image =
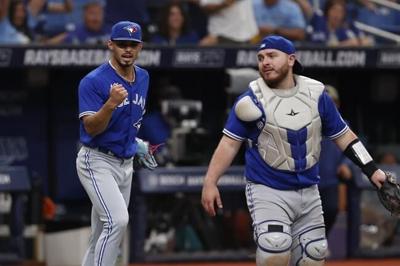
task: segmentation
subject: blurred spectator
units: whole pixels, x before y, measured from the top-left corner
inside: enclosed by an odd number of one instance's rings
[[[171,3],[161,9],[161,14],[160,19],[158,25],[158,33],[154,34],[151,39],[151,42],[159,44],[167,44],[171,45],[182,44],[195,44],[199,42],[199,37],[197,33],[192,30],[188,21],[188,16],[181,4],[177,3]]]
[[[304,17],[306,21],[306,23],[310,20],[313,15],[315,9],[312,4],[309,0],[294,0],[299,6],[302,11]]]
[[[398,159],[397,161],[396,155],[391,152],[386,152],[382,154],[380,159],[379,162],[380,164],[389,165],[397,165],[398,163]]]
[[[19,32],[23,34],[28,37],[30,41],[32,41],[34,36],[32,31],[28,26],[28,20],[27,11],[23,1],[21,0],[12,0],[10,4],[9,11],[9,20],[13,27]]]
[[[199,0],[179,0],[184,4],[188,14],[190,15],[190,22],[191,26],[198,35],[199,35],[200,39],[208,35],[208,29],[207,31],[208,23],[208,17],[206,13],[204,11],[199,4]]]
[[[94,0],[84,5],[83,24],[78,25],[74,30],[69,32],[63,33],[53,38],[50,39],[45,43],[52,44],[66,43],[71,44],[105,44],[109,38],[109,34],[110,30],[104,25],[104,15],[103,6],[102,2]]]
[[[400,34],[400,11],[383,6],[377,5],[371,1],[367,0],[362,0],[363,6],[356,8],[356,20],[371,26],[387,31],[397,34]],[[386,41],[380,38],[376,38],[377,43],[383,43]],[[397,2],[394,0],[387,0],[393,2]]]
[[[323,13],[319,10],[316,11],[311,19],[308,29],[308,40],[314,43],[324,44],[328,46],[336,46],[343,47],[360,46],[361,44],[358,37],[358,33],[355,28],[346,21],[346,3],[342,0],[327,0]]]
[[[35,16],[39,14],[40,12],[47,11],[50,13],[62,13],[71,12],[73,9],[73,0],[63,0],[62,2],[58,2],[43,0],[29,0],[28,3],[28,7],[30,12]]]
[[[0,44],[25,44],[29,43],[29,39],[27,36],[22,33],[17,31],[17,30],[10,22],[8,14],[10,2],[9,0],[0,0]]]
[[[150,20],[147,8],[147,0],[106,0],[105,11],[105,22],[106,26],[110,27],[116,23],[116,22],[126,20],[135,22],[141,25],[143,37],[144,41],[148,39],[148,30],[147,28]]]
[[[41,35],[44,37],[51,36],[57,34],[66,30],[66,22],[64,17],[62,17],[63,14],[70,13],[74,9],[73,0],[63,0],[59,2],[43,0],[28,0],[27,4],[28,18],[28,24],[30,28],[34,30],[36,34]]]
[[[326,229],[326,236],[328,237],[329,233],[334,225],[339,208],[339,178],[346,180],[351,179],[352,173],[349,166],[352,162],[344,156],[344,155],[334,142],[329,139],[324,137],[321,142],[320,165],[319,164],[320,176],[319,189],[322,205],[323,213]],[[340,101],[338,92],[332,85],[325,85],[329,96],[333,99],[338,109],[340,106]]]
[[[200,44],[203,45],[228,44],[239,44],[248,43],[258,34],[258,30],[253,11],[251,0],[199,0],[199,4],[208,15],[208,35],[201,40]]]
[[[254,12],[259,30],[259,34],[261,38],[267,35],[281,35],[293,41],[300,41],[305,39],[306,33],[306,22],[304,16],[300,7],[297,3],[290,0],[254,0],[253,2]]]

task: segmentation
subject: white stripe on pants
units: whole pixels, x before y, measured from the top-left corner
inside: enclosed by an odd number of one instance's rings
[[[127,207],[129,203],[133,170],[132,159],[122,160],[110,155],[104,154],[94,149],[82,147],[78,154],[76,164],[79,178],[93,205],[92,208],[91,222],[92,230],[88,248],[82,263],[83,266],[110,266],[114,265],[120,251],[120,246],[128,224],[129,218]]]

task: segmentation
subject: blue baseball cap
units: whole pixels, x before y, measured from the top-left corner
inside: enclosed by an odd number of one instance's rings
[[[110,39],[113,41],[132,41],[141,43],[142,41],[142,31],[140,25],[136,23],[128,21],[121,21],[115,24],[114,24],[111,31],[111,35]]]
[[[260,45],[258,51],[266,49],[275,49],[283,52],[289,55],[297,53],[296,52],[295,47],[291,41],[281,36],[279,36],[272,35],[266,37],[262,40]],[[293,68],[293,73],[299,74],[303,71],[303,67],[300,62],[296,59]]]

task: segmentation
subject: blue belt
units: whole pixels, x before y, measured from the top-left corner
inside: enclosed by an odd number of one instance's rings
[[[108,149],[103,147],[91,147],[86,145],[82,145],[91,149],[92,149],[96,150],[107,155],[110,155],[115,157],[119,159],[129,159],[133,157],[122,157],[115,154],[115,153]]]

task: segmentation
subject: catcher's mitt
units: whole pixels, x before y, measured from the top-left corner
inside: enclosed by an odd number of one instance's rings
[[[382,205],[394,215],[400,215],[400,185],[397,183],[396,176],[388,172],[385,172],[387,178],[386,179],[382,186],[378,191],[378,195]]]

